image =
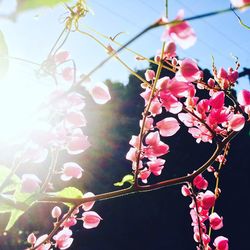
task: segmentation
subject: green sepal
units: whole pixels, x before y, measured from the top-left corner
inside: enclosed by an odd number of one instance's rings
[[[120,182],[118,182],[114,183],[114,186],[116,186],[120,187],[124,185],[125,182],[126,184],[126,182],[130,184],[131,185],[135,184],[134,183],[134,176],[130,174],[126,175],[125,175]]]

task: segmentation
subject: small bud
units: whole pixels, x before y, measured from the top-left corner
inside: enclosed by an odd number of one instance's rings
[[[178,65],[178,60],[175,58],[173,58],[171,62],[174,67]]]
[[[29,234],[27,238],[27,242],[33,245],[35,244],[36,240],[36,235],[35,237],[34,233],[30,233],[32,234]]]
[[[59,218],[62,212],[60,207],[56,206],[52,209],[51,214],[53,218]]]
[[[153,80],[155,76],[155,72],[152,70],[146,70],[145,75],[146,80],[149,81]]]
[[[215,80],[211,78],[210,77],[207,83],[209,87],[213,88],[215,85]]]

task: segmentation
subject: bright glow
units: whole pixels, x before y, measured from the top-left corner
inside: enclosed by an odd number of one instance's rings
[[[52,86],[52,81],[47,78],[43,78],[39,79],[36,75],[36,68],[28,66],[24,63],[19,63],[15,62],[10,68],[5,78],[0,80],[0,115],[1,119],[0,124],[0,143],[13,143],[21,140],[23,136],[29,132],[35,126],[38,113],[37,110],[48,94]]]

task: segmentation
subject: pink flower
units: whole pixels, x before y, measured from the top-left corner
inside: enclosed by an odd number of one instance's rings
[[[155,175],[157,176],[161,174],[163,167],[164,169],[165,160],[164,160],[160,158],[155,158],[153,159],[152,159],[148,162],[147,163],[148,166],[150,171],[151,172]]]
[[[250,4],[250,0],[231,0],[232,5],[236,7],[240,7],[247,4]]]
[[[175,118],[171,117],[168,117],[156,123],[156,125],[159,130],[161,136],[172,136],[178,131],[180,127],[178,122]]]
[[[66,219],[62,225],[63,227],[67,227],[68,228],[77,224],[77,220],[76,220],[75,216],[71,216],[67,219]]]
[[[176,45],[173,41],[169,41],[165,44],[163,57],[166,59],[170,59],[176,56]]]
[[[174,59],[173,61],[173,65],[176,61],[176,57],[175,59],[176,53],[176,46],[175,42],[171,41],[168,41],[165,45],[163,53],[163,60],[167,60]],[[161,59],[161,51],[159,50],[156,55],[154,60],[157,62],[159,62]]]
[[[228,244],[228,240],[227,238],[222,236],[218,236],[214,241],[214,243],[213,243],[216,248],[216,250],[228,250],[229,248]]]
[[[65,117],[65,122],[66,120],[67,125],[77,127],[81,127],[86,126],[86,121],[85,117],[82,112],[78,111],[71,111],[67,113]]]
[[[55,240],[55,247],[56,247],[62,250],[66,249],[70,247],[73,241],[73,238],[71,238],[72,232],[69,228],[64,228],[55,235],[54,235],[53,239]]]
[[[223,226],[223,218],[218,215],[218,214],[214,212],[215,213],[210,214],[209,219],[211,228],[214,230],[218,230],[222,228]]]
[[[83,227],[87,229],[91,229],[97,227],[102,219],[96,212],[92,211],[87,211],[89,212],[84,212],[82,215],[81,221],[82,219],[83,221]]]
[[[74,162],[66,162],[68,163],[64,163],[62,171],[64,173],[61,175],[61,179],[64,181],[68,181],[72,179],[73,177],[78,179],[82,177],[83,168],[82,170],[81,166]]]
[[[245,124],[245,119],[243,115],[239,114],[234,114],[230,120],[229,121],[229,128],[233,130],[234,131],[240,131],[242,128],[243,130],[243,128]]]
[[[185,82],[179,81],[175,78],[169,79],[169,77],[161,77],[157,82],[157,87],[161,89],[161,92],[169,93],[178,98],[182,97],[186,97],[188,93],[189,85]]]
[[[65,81],[72,81],[74,78],[74,68],[68,67],[67,67],[63,69],[62,72],[62,76]]]
[[[142,182],[146,184],[147,182],[147,180],[151,173],[151,171],[146,168],[140,171],[138,176],[142,181]]]
[[[245,114],[246,112],[250,117],[250,91],[246,90],[241,90],[238,94],[238,99],[239,103],[244,107]]]
[[[238,73],[237,71],[232,69],[233,68],[229,68],[227,72],[224,68],[220,68],[218,71],[217,75],[215,77],[216,79],[219,83],[222,88],[223,89],[227,89],[234,85],[238,77]]]
[[[155,72],[152,70],[147,69],[145,73],[145,77],[147,81],[149,81],[153,80],[155,76]]]
[[[47,234],[40,236],[36,241],[36,242],[34,246],[35,247],[37,246],[47,239],[48,235]],[[45,243],[40,246],[41,247],[36,248],[36,250],[49,250],[51,246],[51,243]]]
[[[56,63],[60,64],[61,63],[65,62],[69,57],[69,52],[67,51],[61,51],[59,52],[54,56]]]
[[[190,127],[194,126],[196,121],[197,121],[191,114],[187,113],[179,113],[178,116],[179,120],[185,124],[185,126]]]
[[[238,97],[238,102],[241,103],[239,104],[243,106],[250,105],[250,91],[246,90],[241,90],[240,92],[239,90]]]
[[[104,104],[108,102],[111,98],[108,87],[103,83],[101,82],[99,82],[94,84],[92,83],[88,85],[87,89],[95,102],[98,104]]]
[[[162,104],[162,105],[165,109],[171,113],[175,114],[179,113],[182,109],[182,103],[178,101],[178,99],[168,91],[162,91],[160,92],[160,96]]]
[[[32,143],[29,143],[25,149],[23,150],[25,151],[20,152],[20,160],[23,162],[31,161],[35,163],[40,163],[46,160],[48,153],[48,152],[47,148],[45,148],[36,144]]]
[[[209,190],[208,190],[204,193],[199,195],[201,195],[201,207],[206,210],[208,210],[212,207],[213,207],[215,203],[215,198],[216,200],[214,193]]]
[[[185,21],[180,23],[167,25],[167,28],[165,32],[163,33],[162,38],[165,41],[168,36],[170,37],[179,45],[184,49],[186,49],[192,46],[193,46],[197,39],[194,31],[190,25]],[[179,11],[175,20],[182,20],[184,16],[184,10],[179,10]]]
[[[86,202],[82,204],[82,207],[84,211],[89,211],[93,206],[95,202],[96,201],[89,201],[91,202]],[[90,192],[88,192],[84,194],[83,197],[84,198],[90,197],[94,197],[95,196],[94,193]]]
[[[188,58],[187,58],[182,61],[179,69],[177,73],[176,74],[175,78],[179,81],[188,82],[192,82],[200,79],[201,77],[201,72],[199,69],[195,60]]]
[[[204,142],[208,142],[212,143],[212,139],[213,137],[209,130],[204,126],[200,125],[202,126],[197,127],[199,128],[195,128],[193,127],[188,129],[188,131],[195,139],[196,137],[196,142],[199,143],[202,141]]]
[[[147,117],[145,121],[144,128],[145,130],[149,130],[153,128],[153,122],[154,122],[153,118]],[[139,122],[140,128],[142,125],[142,120],[140,120],[140,124]]]
[[[183,185],[181,189],[181,192],[183,196],[190,196],[192,194],[189,188],[185,185]]]
[[[149,158],[154,157],[158,157],[162,155],[167,154],[169,151],[169,146],[166,144],[160,141],[160,137],[159,132],[155,131],[157,132],[152,132],[148,134],[145,140],[145,141],[148,146],[144,148],[145,156]]]
[[[31,193],[35,192],[39,190],[41,181],[36,175],[32,174],[24,174],[22,175],[21,186],[21,191],[27,193]]]
[[[201,189],[206,190],[208,186],[208,182],[203,178],[202,174],[199,174],[199,175],[195,177],[193,181],[193,185],[198,189]]]
[[[126,155],[126,159],[131,161],[134,162],[135,162],[137,158],[137,153],[138,155],[136,148],[132,148],[132,146],[127,153]]]
[[[89,149],[90,144],[88,140],[88,137],[84,135],[81,129],[75,129],[72,134],[68,139],[67,143],[66,148],[69,154],[74,154],[72,155],[78,154],[84,152],[88,147]]]
[[[216,109],[221,109],[223,107],[225,99],[225,93],[222,91],[217,91],[219,92],[215,92],[212,96],[209,101],[210,106],[211,106]]]

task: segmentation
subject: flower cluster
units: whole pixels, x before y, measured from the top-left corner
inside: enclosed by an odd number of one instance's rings
[[[208,184],[207,180],[200,174],[193,179],[193,184],[188,186],[183,184],[181,191],[184,196],[192,197],[192,201],[190,205],[190,214],[192,219],[192,223],[194,234],[194,240],[200,245],[196,248],[199,250],[204,249],[209,250],[213,249],[209,245],[211,240],[210,237],[210,233],[207,227],[208,226],[213,230],[220,230],[223,226],[223,218],[215,212],[211,212],[212,207],[214,207],[216,199],[216,195],[208,189],[207,191]],[[228,239],[223,236],[219,236],[214,240],[213,244],[217,250],[228,250]],[[197,193],[194,191],[197,190]]]
[[[43,162],[47,159],[49,152],[52,152],[52,158],[61,151],[66,150],[67,154],[74,155],[80,154],[87,150],[90,146],[88,138],[83,132],[82,128],[86,126],[87,122],[83,112],[85,105],[84,96],[73,89],[67,89],[57,86],[55,90],[53,90],[42,107],[41,107],[43,115],[36,125],[36,128],[32,130],[25,145],[22,150],[18,155],[17,158],[22,165],[28,162],[39,163]],[[97,104],[104,104],[111,99],[108,88],[104,83],[95,83],[89,82],[84,86]],[[72,178],[81,178],[83,170],[81,166],[74,162],[65,162],[60,171],[56,170],[56,166],[53,166],[56,173],[61,173],[61,179],[64,181],[68,181]],[[41,182],[39,178],[33,174],[24,174],[22,178],[22,191],[31,193],[37,191]],[[57,65],[68,61],[69,54],[65,51],[59,52],[53,57],[53,62]],[[70,78],[63,70],[63,78]],[[48,121],[43,117],[49,117]]]
[[[234,103],[229,106],[224,105],[227,93],[225,90],[230,90],[238,77],[238,71],[231,69],[227,72],[221,69],[214,79],[210,78],[207,83],[202,81],[203,73],[198,67],[195,60],[188,58],[182,60],[178,60],[174,57],[176,47],[172,41],[165,45],[162,55],[162,60],[158,53],[155,58],[156,62],[162,61],[171,66],[175,75],[172,79],[166,76],[156,79],[156,73],[151,69],[146,71],[145,78],[149,83],[148,85],[142,84],[145,89],[141,95],[145,101],[145,109],[143,118],[140,122],[141,132],[138,136],[133,136],[129,143],[132,146],[126,156],[126,159],[131,161],[133,170],[139,171],[139,177],[145,184],[150,174],[160,175],[166,161],[160,157],[169,153],[169,146],[161,141],[161,137],[173,136],[180,128],[179,120],[188,128],[188,132],[196,139],[197,143],[201,142],[208,142],[212,143],[213,139],[222,139],[227,136],[232,131],[240,131],[244,126],[245,122],[245,118],[240,109],[234,107]],[[247,113],[249,110],[249,95],[247,91],[240,92],[240,102],[245,108]],[[162,114],[163,111],[167,111],[173,115],[177,115],[179,121],[173,117],[168,117],[156,122],[154,120],[156,116]],[[204,89],[208,89],[210,97],[201,99],[197,95],[197,88]]]
[[[72,213],[63,215],[60,207],[56,206],[52,209],[51,214],[52,218],[56,219],[56,223],[55,221],[54,226],[55,228],[60,219],[64,219],[63,223],[60,226],[60,228],[56,234],[52,237],[50,237],[46,234],[41,236],[37,239],[34,233],[32,233],[28,236],[27,241],[33,247],[38,247],[35,249],[42,250],[47,250],[53,246],[59,249],[63,250],[69,248],[73,242],[72,234],[72,230],[70,228],[77,224],[78,220],[83,222],[83,227],[87,229],[91,229],[97,227],[102,219],[97,213],[91,210],[95,202],[86,202],[81,205],[81,209],[84,211],[80,217],[76,216],[79,214],[80,210],[79,208],[75,209]],[[84,193],[83,198],[92,197],[96,196],[93,193],[89,192],[85,194]]]

